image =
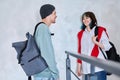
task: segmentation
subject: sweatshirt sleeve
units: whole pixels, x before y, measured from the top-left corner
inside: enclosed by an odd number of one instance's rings
[[[51,72],[54,78],[56,79],[60,76],[58,75],[59,73],[56,65],[54,51],[51,39],[51,37],[49,29],[46,25],[40,24],[42,25],[39,25],[36,31],[35,38],[38,46],[41,51],[41,54],[42,56],[46,61],[48,65],[49,69]]]

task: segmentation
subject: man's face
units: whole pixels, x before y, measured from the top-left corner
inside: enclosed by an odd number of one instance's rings
[[[54,10],[50,16],[51,22],[51,23],[55,23],[56,21],[56,16],[57,18],[56,13],[56,11]]]

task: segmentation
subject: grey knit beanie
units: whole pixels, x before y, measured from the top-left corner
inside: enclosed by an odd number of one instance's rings
[[[41,18],[43,19],[50,15],[55,9],[56,8],[52,5],[50,4],[46,4],[42,6],[41,5],[40,12]]]

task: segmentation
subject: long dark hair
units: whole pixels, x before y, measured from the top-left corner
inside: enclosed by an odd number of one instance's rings
[[[82,24],[81,29],[84,30],[85,30],[86,26],[84,25],[83,20],[84,16],[89,17],[90,17],[92,21],[91,20],[90,29],[91,29],[95,26],[97,26],[97,20],[93,12],[88,12],[90,11],[83,13],[81,21],[82,21]]]

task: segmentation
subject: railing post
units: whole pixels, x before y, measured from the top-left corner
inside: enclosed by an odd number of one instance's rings
[[[66,80],[71,80],[71,71],[69,69],[71,68],[69,56],[67,53],[66,64]]]

